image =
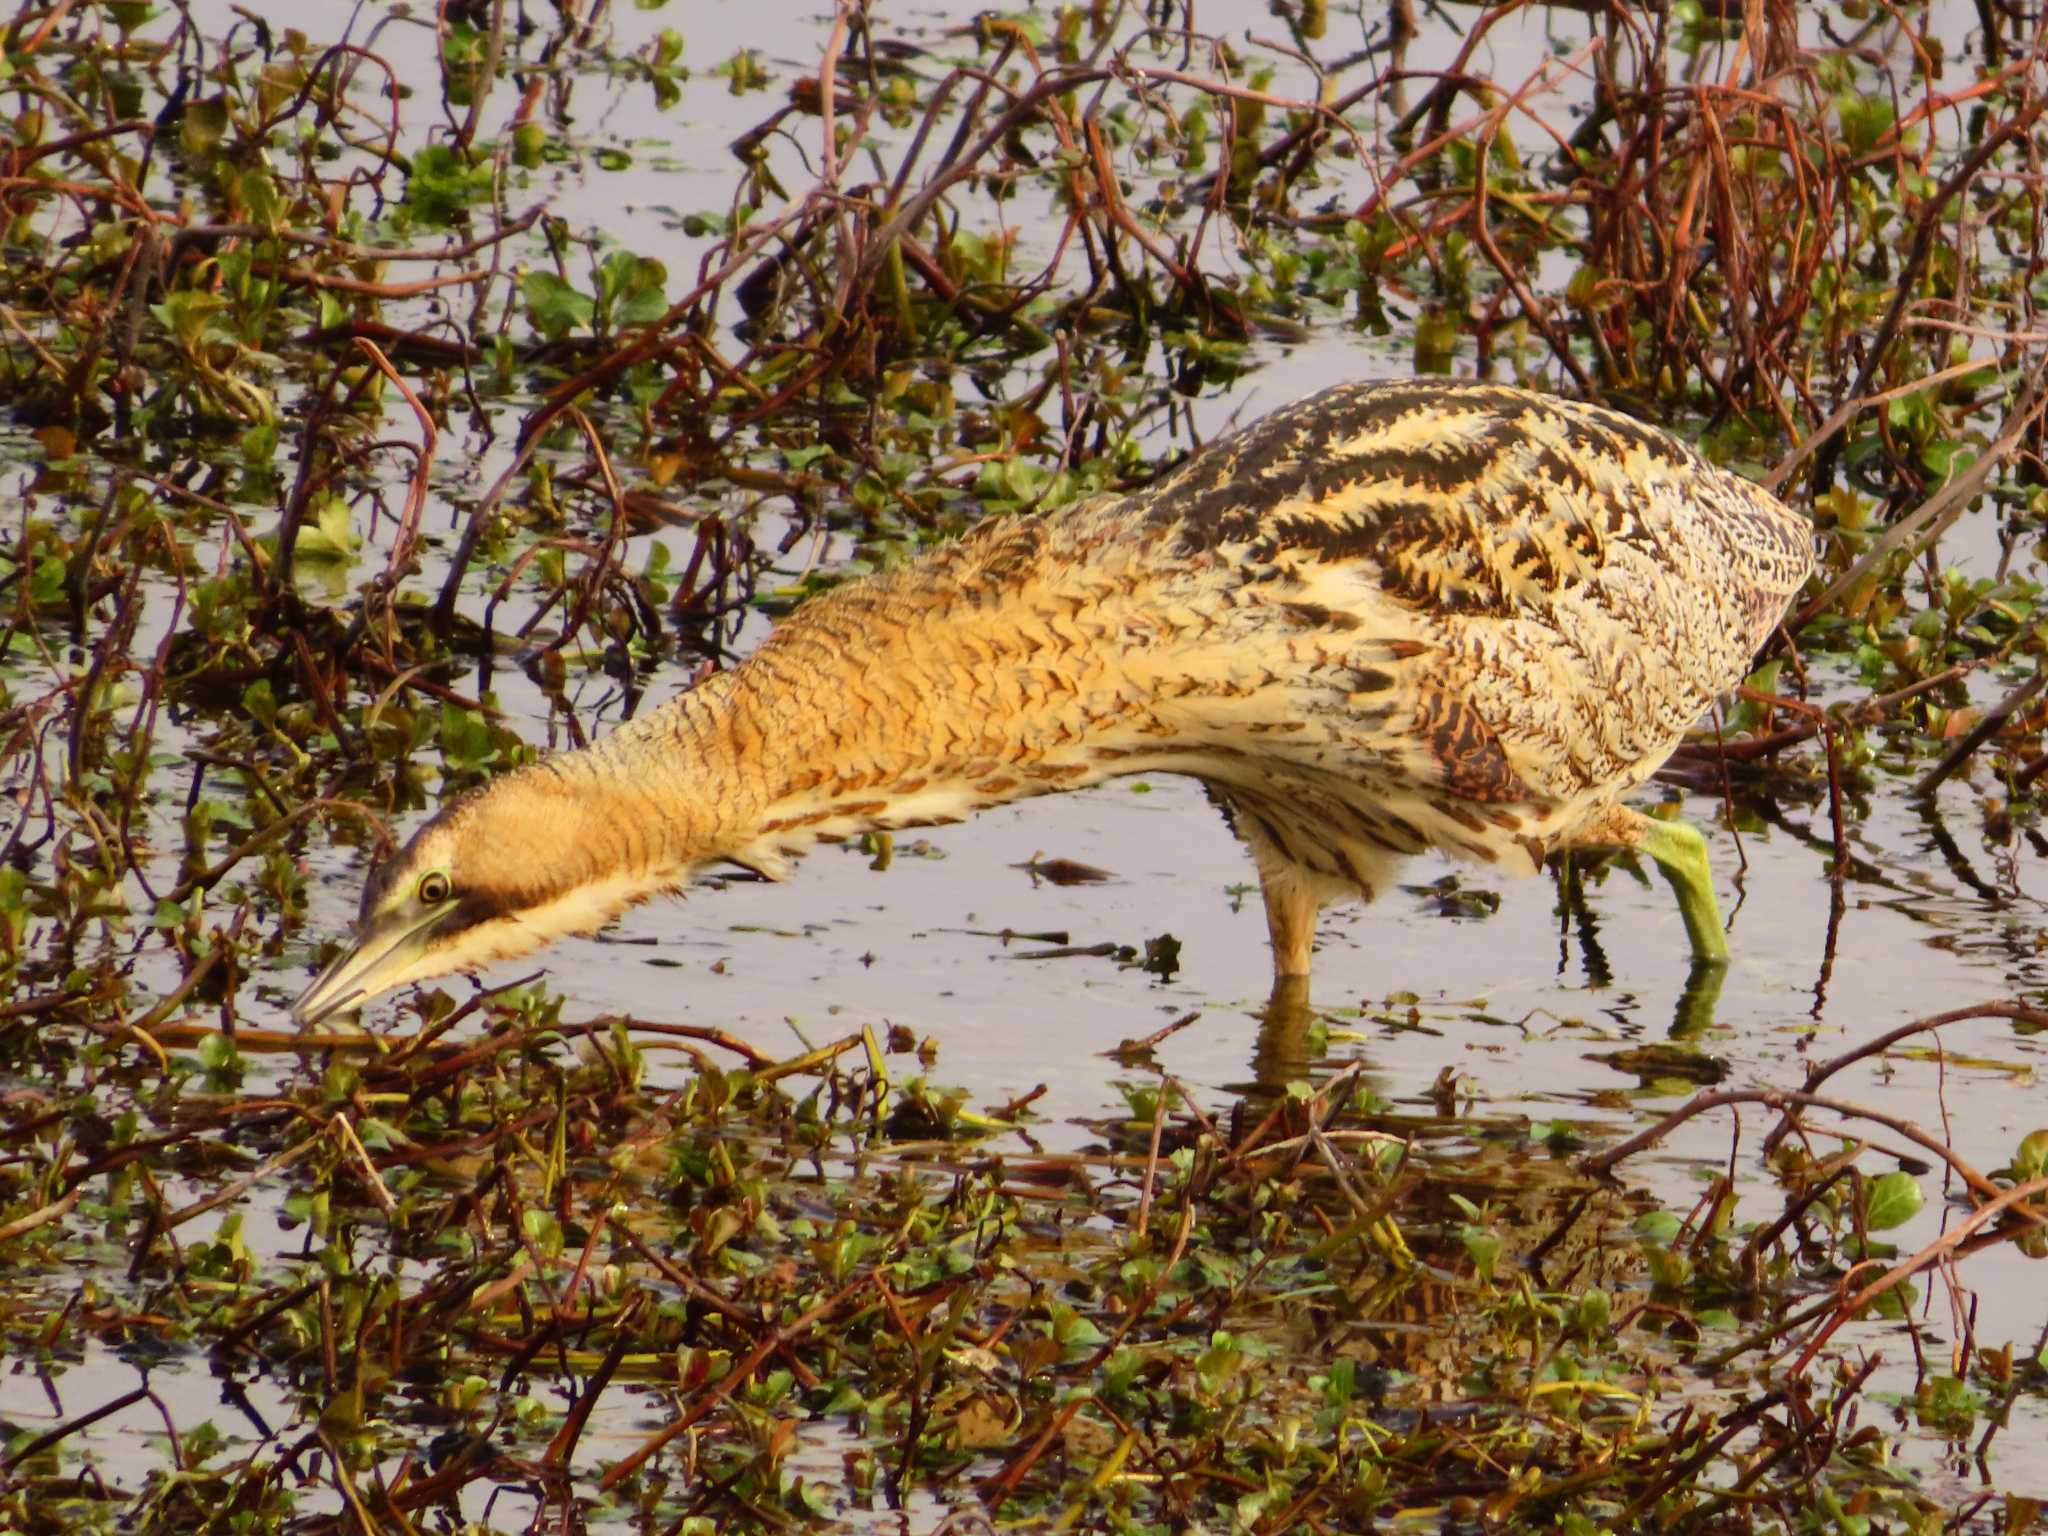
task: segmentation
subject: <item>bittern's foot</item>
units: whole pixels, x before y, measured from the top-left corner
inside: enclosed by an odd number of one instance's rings
[[[1640,851],[1656,864],[1676,894],[1695,960],[1725,962],[1730,953],[1714,893],[1705,837],[1688,822],[1656,820],[1624,805],[1615,805],[1561,846],[1592,848],[1620,848]]]
[[[1697,961],[1725,964],[1729,951],[1714,892],[1705,838],[1698,828],[1684,821],[1660,821],[1644,817],[1637,846],[1657,864],[1678,897],[1683,920]]]

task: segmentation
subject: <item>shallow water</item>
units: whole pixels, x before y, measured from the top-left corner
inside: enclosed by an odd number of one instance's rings
[[[601,938],[567,941],[541,957],[572,1018],[612,1013],[722,1027],[778,1054],[867,1026],[897,1025],[936,1043],[934,1078],[986,1108],[1038,1090],[1029,1142],[1052,1149],[1082,1148],[1124,1107],[1117,1083],[1152,1080],[1101,1053],[1195,1014],[1156,1050],[1156,1063],[1217,1109],[1243,1091],[1365,1060],[1383,1097],[1426,1107],[1446,1071],[1476,1120],[1570,1120],[1596,1143],[1631,1132],[1693,1091],[1668,1076],[1650,1083],[1600,1057],[1668,1040],[1721,1065],[1730,1084],[1795,1085],[1807,1064],[1916,1017],[1980,1000],[2040,994],[2048,968],[2040,919],[2040,850],[2025,837],[1987,827],[1982,801],[2003,791],[1979,769],[1957,776],[1922,810],[1904,796],[1913,774],[1878,763],[1850,811],[1854,864],[1834,926],[1824,779],[1733,839],[1715,797],[1687,796],[1685,813],[1708,829],[1734,957],[1710,1018],[1688,1002],[1689,957],[1675,904],[1663,884],[1617,868],[1586,890],[1591,926],[1561,920],[1556,886],[1427,858],[1410,865],[1404,888],[1446,879],[1499,898],[1490,916],[1444,917],[1432,894],[1408,889],[1324,915],[1314,997],[1343,1037],[1315,1060],[1261,1031],[1270,969],[1250,863],[1191,781],[1129,781],[987,813],[964,826],[901,834],[886,872],[851,847],[819,850],[786,886],[733,879],[632,913]],[[678,277],[694,266],[678,215],[720,206],[732,174],[726,141],[762,116],[763,96],[735,97],[701,71],[670,114],[629,85],[587,115],[588,142],[633,145],[643,168],[623,201],[615,180],[564,174],[554,190],[565,218],[608,226],[632,248],[672,250]],[[1897,1057],[1843,1074],[1831,1091],[1949,1134],[1959,1155],[1992,1170],[2040,1123],[2043,1040],[1985,1020],[1945,1031],[1949,1062]],[[1294,347],[1264,344],[1265,367],[1194,407],[1204,434],[1340,379],[1405,373],[1406,353],[1353,337],[1320,335]],[[810,69],[822,30],[815,11],[702,0],[683,14],[614,9],[622,52],[638,45],[629,29],[679,25],[700,71],[735,46],[755,46],[778,73]],[[1978,1256],[1964,1270],[1979,1339],[2036,1340],[2048,1322],[2048,1288],[2013,1247]],[[133,1388],[135,1367],[94,1346],[49,1395],[35,1377],[0,1373],[0,1416],[34,1429]],[[1682,1214],[1729,1157],[1731,1116],[1704,1116],[1620,1171]],[[1579,43],[1578,19],[1535,8],[1491,36],[1489,72],[1511,79]],[[348,850],[314,846],[313,931],[337,932],[352,918],[362,866]],[[1180,968],[1165,980],[1112,956],[1031,957],[1047,943],[1002,934],[1064,934],[1072,947],[1178,939]],[[2048,1490],[2048,1423],[2014,1424],[2002,1447],[2001,1486]],[[201,1373],[171,1366],[150,1376],[178,1416],[221,1416]],[[157,1432],[158,1410],[140,1402],[79,1438],[117,1466],[123,1438]],[[1906,1381],[1914,1353],[1901,1325],[1867,1322],[1854,1335]],[[612,1455],[645,1432],[628,1407],[604,1409],[584,1454]],[[540,736],[547,710],[515,670],[493,677],[505,710]],[[1205,5],[1203,24],[1239,37],[1278,30],[1263,6]],[[1949,540],[1947,559],[1986,572],[1998,559],[1996,531],[1981,523]],[[1431,18],[1410,62],[1439,67],[1456,53],[1455,6]],[[503,466],[504,442],[451,463],[442,486],[475,490]],[[305,971],[288,967],[249,988],[276,1012],[248,1023],[279,1026]],[[1025,868],[1038,857],[1077,860],[1110,873],[1103,883],[1059,886]],[[1934,1350],[1956,1337],[1945,1292],[1928,1286],[1920,1319]],[[1893,1238],[1908,1252],[1943,1227],[1939,1198]],[[1973,7],[1937,5],[1956,57],[1966,51]],[[260,1200],[246,1217],[252,1242],[293,1247]],[[926,6],[910,14],[937,37],[978,8]],[[1820,679],[1820,702],[1860,699],[1867,690],[1842,677]],[[1755,1166],[1754,1130],[1734,1166],[1771,1210]],[[2011,684],[1981,674],[1971,685],[1986,704]],[[686,1071],[682,1058],[653,1055],[657,1074]],[[828,565],[852,552],[836,539],[820,550]],[[680,679],[662,679],[641,707],[660,701]],[[498,983],[533,968],[515,964],[483,978]],[[810,1452],[829,1468],[839,1450],[822,1442]],[[370,1011],[371,1028],[391,1022],[389,1002]],[[800,544],[783,573],[793,577],[810,551]]]

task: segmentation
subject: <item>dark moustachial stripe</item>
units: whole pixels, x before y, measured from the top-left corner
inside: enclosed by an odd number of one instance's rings
[[[459,893],[459,898],[435,924],[437,931],[450,934],[485,924],[516,913],[534,903],[530,893],[478,888],[473,888]]]

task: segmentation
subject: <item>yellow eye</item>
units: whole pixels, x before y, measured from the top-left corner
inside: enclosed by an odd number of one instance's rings
[[[419,903],[428,906],[438,905],[449,899],[452,887],[449,877],[442,871],[431,871],[421,877],[416,892]]]

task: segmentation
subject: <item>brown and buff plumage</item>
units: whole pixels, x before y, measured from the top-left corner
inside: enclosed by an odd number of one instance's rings
[[[1316,910],[1333,896],[1377,894],[1400,859],[1436,846],[1522,874],[1560,847],[1642,843],[1647,822],[1618,803],[1657,768],[1712,699],[1735,683],[1812,567],[1808,527],[1770,495],[1622,414],[1509,388],[1419,381],[1337,387],[1274,413],[1132,495],[988,522],[922,560],[820,596],[775,631],[752,658],[580,751],[512,773],[444,810],[366,890],[357,956],[434,872],[449,892],[410,915],[424,940],[412,961],[324,979],[299,1004],[303,1018],[403,981],[470,967],[590,926],[722,859],[775,875],[817,839],[958,819],[989,805],[1138,772],[1191,774],[1209,786],[1258,862],[1280,975],[1306,973]]]

